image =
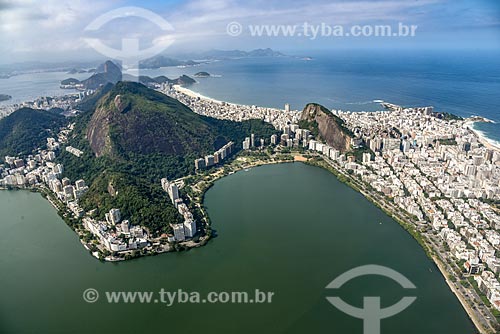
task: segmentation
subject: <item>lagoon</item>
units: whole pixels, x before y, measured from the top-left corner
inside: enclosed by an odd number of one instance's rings
[[[233,174],[218,181],[206,194],[205,205],[218,235],[204,247],[180,253],[172,253],[117,263],[100,263],[83,248],[74,232],[64,224],[50,204],[38,194],[24,191],[0,191],[0,333],[135,333],[147,330],[217,333],[363,333],[362,321],[341,313],[325,300],[329,296],[340,296],[349,303],[361,307],[363,296],[381,296],[383,306],[390,306],[406,295],[417,295],[417,301],[403,312],[382,322],[382,333],[473,334],[474,327],[437,269],[417,243],[397,223],[355,191],[340,182],[328,171],[300,163],[291,163],[258,167]],[[274,291],[272,304],[175,304],[169,307],[161,304],[110,304],[105,301],[105,291],[158,291],[162,288],[172,291],[198,291],[203,294],[212,291]],[[366,264],[384,265],[398,271],[410,279],[418,288],[414,291],[406,291],[390,280],[374,276],[361,277],[348,283],[339,291],[324,289],[332,280],[349,269]],[[89,305],[82,298],[82,292],[92,287],[100,292],[100,300]]]

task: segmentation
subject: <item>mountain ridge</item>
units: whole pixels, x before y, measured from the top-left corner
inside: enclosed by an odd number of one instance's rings
[[[108,85],[99,90],[99,96],[86,103],[85,111],[76,118],[73,132],[67,144],[76,147],[84,152],[80,159],[63,150],[57,161],[64,165],[64,176],[74,180],[83,178],[90,187],[89,192],[82,197],[82,207],[87,211],[96,209],[96,217],[101,219],[112,207],[123,208],[126,215],[131,216],[133,221],[139,220],[154,233],[163,233],[171,230],[167,223],[178,221],[178,216],[172,204],[168,201],[158,201],[157,197],[161,195],[160,178],[174,179],[195,173],[194,163],[195,159],[212,153],[230,141],[237,143],[252,133],[264,138],[276,133],[275,128],[261,120],[238,122],[216,119],[199,115],[180,102],[161,93],[134,82],[120,82],[112,86]],[[241,149],[239,145],[235,145],[235,151]],[[115,190],[112,194],[109,185]]]

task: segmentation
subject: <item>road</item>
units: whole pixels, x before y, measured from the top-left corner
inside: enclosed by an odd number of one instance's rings
[[[427,248],[435,251],[439,258],[432,256],[432,258],[440,270],[451,290],[457,297],[480,333],[497,333],[488,319],[496,319],[490,311],[484,304],[479,296],[474,289],[467,289],[459,282],[460,278],[446,260],[450,257],[443,251],[434,239],[436,237],[427,233],[421,233],[423,242]],[[319,156],[332,167],[339,174],[349,179],[352,184],[367,198],[378,205],[393,216],[401,221],[410,223],[416,227],[417,225],[413,218],[408,214],[404,213],[399,207],[392,203],[387,201],[387,199],[376,192],[368,189],[364,182],[358,180],[348,173],[332,160],[324,156]],[[449,279],[448,274],[452,275],[456,278],[456,282],[453,282]]]

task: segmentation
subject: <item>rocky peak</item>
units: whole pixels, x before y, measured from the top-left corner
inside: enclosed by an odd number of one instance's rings
[[[299,124],[303,128],[308,128],[316,138],[325,142],[334,148],[342,152],[349,150],[350,146],[350,139],[352,134],[344,125],[343,120],[336,116],[329,110],[323,106],[315,103],[309,103],[303,110]]]

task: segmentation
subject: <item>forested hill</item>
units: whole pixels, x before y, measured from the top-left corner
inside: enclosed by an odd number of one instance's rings
[[[236,122],[200,116],[178,101],[138,83],[128,82],[120,82],[112,87],[106,87],[97,93],[100,98],[86,101],[81,109],[86,111],[75,120],[75,128],[68,144],[85,151],[80,159],[63,150],[59,158],[65,169],[65,175],[73,181],[82,177],[90,186],[90,190],[82,199],[83,207],[88,210],[97,208],[97,215],[102,217],[105,212],[114,206],[123,210],[124,215],[140,221],[132,221],[133,224],[140,223],[158,233],[169,230],[168,224],[178,219],[177,213],[160,187],[160,180],[164,177],[173,179],[194,173],[194,159],[211,154],[229,141],[236,142],[235,148],[240,150],[243,139],[253,133],[259,138],[268,138],[276,132],[273,126],[260,120]]]
[[[47,142],[47,137],[55,136],[60,128],[66,124],[66,120],[64,116],[50,111],[41,110],[37,110],[29,108],[21,108],[4,118],[0,119],[0,159],[4,159],[7,155],[19,156],[31,154],[38,148],[44,148]]]

